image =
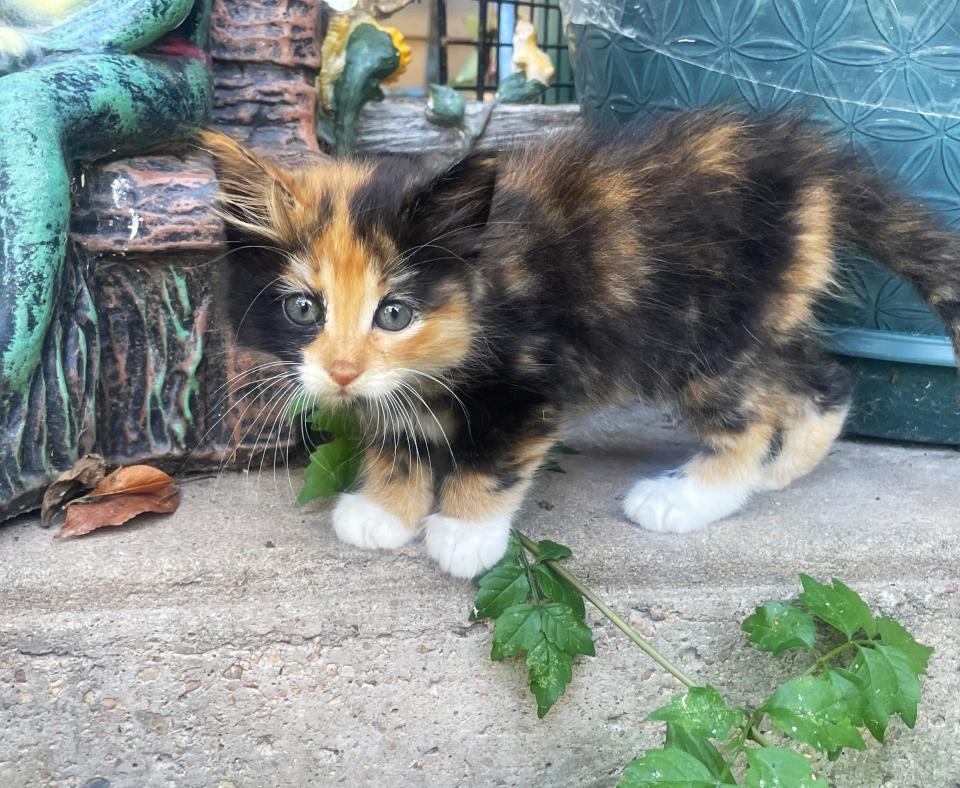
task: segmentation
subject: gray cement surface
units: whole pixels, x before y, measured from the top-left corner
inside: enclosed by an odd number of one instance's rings
[[[178,513],[60,543],[28,517],[0,528],[0,786],[52,785],[103,786],[487,785],[612,786],[629,759],[661,741],[661,726],[644,718],[679,686],[604,620],[593,616],[597,655],[576,665],[575,682],[542,722],[517,665],[489,662],[489,628],[468,622],[472,586],[440,575],[417,544],[393,554],[363,552],[337,543],[327,524],[324,506],[296,510],[285,472],[188,482]],[[569,442],[584,453],[560,460],[567,473],[544,473],[530,497],[519,525],[532,536],[553,538],[573,547],[572,569],[699,682],[713,684],[734,701],[756,703],[804,661],[762,656],[748,647],[738,625],[758,602],[797,592],[797,572],[840,577],[936,649],[915,730],[892,723],[887,744],[816,766],[835,786],[953,787],[960,779],[960,591],[960,455],[954,450],[860,442],[840,442],[820,468],[793,488],[756,499],[743,513],[702,533],[680,536],[643,533],[619,515],[620,500],[635,477],[671,466],[693,449],[693,439],[660,416],[642,411],[599,418],[575,430]]]

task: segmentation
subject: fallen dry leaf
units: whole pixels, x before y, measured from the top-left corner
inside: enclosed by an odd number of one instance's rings
[[[55,536],[62,537],[80,536],[107,525],[121,525],[139,514],[148,512],[169,513],[178,509],[180,499],[176,481],[166,473],[150,466],[136,465],[121,468],[102,479],[87,495],[68,504],[66,521]]]
[[[72,499],[97,485],[105,477],[106,465],[104,458],[98,454],[88,454],[78,459],[71,468],[66,470],[53,482],[49,485],[43,496],[41,512],[41,524],[45,527],[50,526],[61,507]]]
[[[88,495],[90,498],[121,494],[161,492],[170,487],[176,488],[176,484],[173,478],[164,472],[151,466],[143,465],[134,465],[120,468],[102,479]]]

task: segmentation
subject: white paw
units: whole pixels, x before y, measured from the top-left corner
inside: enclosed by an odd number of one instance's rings
[[[627,517],[644,528],[652,531],[682,533],[699,530],[711,523],[738,511],[749,498],[751,487],[743,485],[708,486],[680,474],[650,479],[643,479],[635,484],[624,500],[624,511]]]
[[[335,532],[341,541],[366,549],[395,549],[409,542],[415,535],[415,531],[407,527],[395,516],[386,511],[366,497],[359,494],[343,494],[339,498],[332,515],[332,523]]]
[[[506,516],[498,517],[483,521],[467,521],[435,514],[426,519],[426,549],[431,558],[437,561],[442,570],[456,577],[471,578],[496,564],[506,552],[510,530],[510,518]]]

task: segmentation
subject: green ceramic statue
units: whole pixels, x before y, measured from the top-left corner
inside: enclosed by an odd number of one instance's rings
[[[209,119],[212,99],[207,56],[210,0],[10,0],[0,9],[0,436],[0,500],[6,499],[31,476],[49,476],[72,461],[91,441],[89,412],[95,405],[97,358],[96,317],[87,289],[85,272],[67,258],[71,197],[71,173],[74,162],[130,152],[162,141],[186,136]],[[78,374],[93,380],[76,381]]]

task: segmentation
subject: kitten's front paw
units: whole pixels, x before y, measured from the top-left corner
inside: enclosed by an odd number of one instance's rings
[[[386,511],[362,494],[342,494],[333,510],[332,521],[334,530],[341,541],[366,549],[395,549],[409,542],[415,535],[415,531],[407,527],[395,516]]]
[[[700,530],[712,522],[732,514],[743,506],[750,494],[750,488],[744,485],[706,486],[681,474],[641,480],[629,492],[624,502],[624,511],[627,517],[644,528],[652,531],[682,533]]]
[[[506,552],[510,530],[510,518],[505,516],[477,522],[458,519],[435,514],[426,519],[426,549],[431,558],[437,561],[442,570],[456,577],[471,578],[496,564]]]

